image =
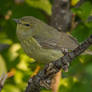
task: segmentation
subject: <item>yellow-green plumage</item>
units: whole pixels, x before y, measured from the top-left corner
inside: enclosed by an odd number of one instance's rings
[[[61,51],[56,51],[52,49],[45,49],[40,46],[34,38],[30,38],[30,40],[25,40],[22,42],[21,43],[22,46],[24,50],[27,54],[28,56],[33,57],[36,61],[37,59],[38,63],[45,63],[56,60],[60,57],[62,56],[62,55]],[[30,46],[31,45],[33,46]]]
[[[37,63],[46,63],[57,60],[58,59],[63,55],[62,53],[63,47],[64,49],[68,49],[72,50],[75,49],[78,45],[77,41],[65,33],[57,31],[56,29],[52,27],[37,19],[31,16],[27,16],[22,18],[17,21],[18,25],[17,23],[17,34],[19,41],[20,39],[21,45],[27,55],[33,58],[37,61],[39,62]]]

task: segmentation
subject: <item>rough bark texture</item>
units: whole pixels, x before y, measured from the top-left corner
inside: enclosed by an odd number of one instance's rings
[[[52,9],[51,24],[51,26],[52,26],[59,30],[60,31],[64,31],[65,32],[69,30],[66,30],[70,27],[72,18],[72,13],[70,11],[70,0],[54,0],[54,1]]]
[[[51,81],[51,80],[56,73],[59,72],[59,71],[62,67],[63,70],[67,70],[65,69],[68,68],[69,62],[70,64],[72,60],[77,56],[78,56],[83,52],[91,45],[92,45],[92,34],[90,37],[81,44],[75,49],[71,52],[66,53],[66,55],[65,55],[58,60],[50,63],[49,64],[45,66],[46,67],[35,76],[31,78],[30,79],[28,83],[28,85],[25,92],[40,92],[41,87],[45,87],[44,84],[45,83],[47,83],[49,85]]]

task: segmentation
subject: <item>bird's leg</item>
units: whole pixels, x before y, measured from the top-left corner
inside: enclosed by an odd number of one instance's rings
[[[68,51],[68,49],[64,48],[62,48],[62,53],[65,55]]]

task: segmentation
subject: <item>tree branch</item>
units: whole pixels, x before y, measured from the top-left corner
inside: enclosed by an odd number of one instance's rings
[[[52,9],[51,23],[51,27],[52,26],[59,30],[59,31],[63,31],[64,32],[68,31],[68,28],[70,28],[72,18],[72,14],[70,10],[70,0],[54,0],[54,1]]]
[[[32,78],[31,77],[28,83],[28,85],[25,92],[40,92],[41,87],[46,87],[42,84],[45,83],[50,84],[51,80],[56,73],[62,68],[64,70],[66,70],[68,67],[69,63],[71,63],[73,59],[77,56],[78,56],[83,52],[91,45],[92,45],[92,34],[90,37],[81,44],[75,49],[71,52],[66,53],[66,55],[65,55],[56,61],[50,63],[46,65],[44,69],[37,74],[37,75]]]

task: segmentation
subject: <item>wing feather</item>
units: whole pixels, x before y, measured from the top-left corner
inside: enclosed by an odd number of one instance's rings
[[[78,44],[77,40],[72,37],[73,36],[66,34],[68,33],[60,32],[54,28],[42,22],[36,26],[39,26],[34,28],[37,28],[35,29],[36,33],[35,31],[36,34],[33,36],[43,48],[51,49],[55,49],[62,50],[62,48],[68,49],[72,50],[78,46]]]
[[[48,36],[44,35],[45,36],[37,35],[33,36],[43,48],[48,49],[53,49],[62,50],[62,48],[68,49],[71,50],[75,49],[78,45],[78,44],[77,40],[70,36],[64,33],[59,33],[61,34],[57,35],[59,37],[53,36],[52,35],[49,39]]]

